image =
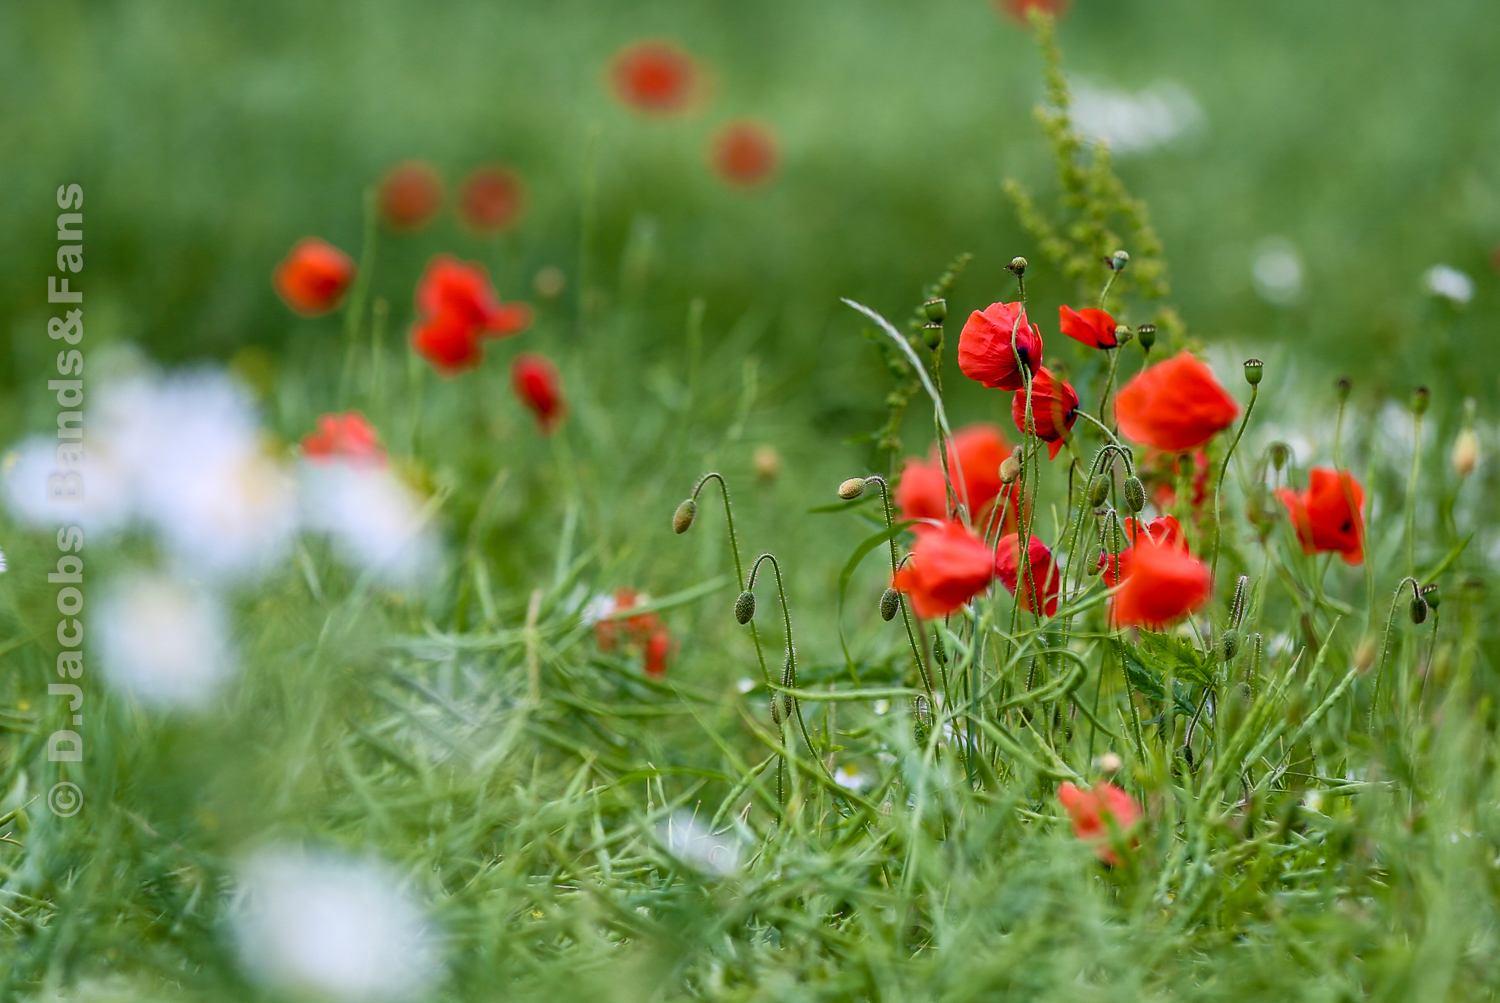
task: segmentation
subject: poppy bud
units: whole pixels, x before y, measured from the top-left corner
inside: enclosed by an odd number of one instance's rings
[[[1231,628],[1225,631],[1220,640],[1220,651],[1225,662],[1232,660],[1240,648],[1240,635],[1236,629]]]
[[[922,329],[923,340],[929,349],[935,352],[942,348],[943,336],[943,324],[939,321],[933,321],[924,325]]]
[[[925,745],[930,732],[930,715],[926,698],[922,696],[918,696],[913,699],[913,731],[915,743],[919,746]]]
[[[1428,604],[1419,593],[1411,601],[1409,609],[1410,617],[1413,623],[1419,625],[1423,623],[1427,617],[1428,611]]]
[[[942,639],[941,634],[935,632],[933,636],[933,658],[941,665],[946,665],[948,661],[946,649]]]
[[[1478,440],[1472,428],[1464,428],[1458,435],[1455,440],[1451,456],[1452,467],[1459,477],[1465,478],[1473,472],[1477,465],[1479,453]]]
[[[1244,361],[1244,373],[1247,383],[1252,386],[1257,386],[1261,381],[1263,370],[1263,361],[1254,358]]]
[[[1147,323],[1140,325],[1137,329],[1137,337],[1144,352],[1149,352],[1154,345],[1156,338],[1156,328],[1154,324]]]
[[[1118,772],[1123,766],[1123,759],[1116,753],[1111,751],[1105,753],[1099,757],[1099,767],[1104,772],[1113,774]]]
[[[1336,381],[1335,387],[1337,396],[1340,403],[1347,401],[1352,388],[1351,382],[1346,378],[1341,378]]]
[[[1027,260],[1023,257],[1017,255],[1006,268],[1018,276],[1023,275],[1027,267]]]
[[[681,534],[687,531],[694,522],[697,511],[697,502],[692,498],[687,498],[678,506],[673,515],[672,524],[675,533]]]
[[[837,489],[837,493],[840,498],[847,501],[859,498],[865,491],[865,478],[855,477],[843,481]]]
[[[1097,508],[1103,504],[1108,495],[1111,480],[1108,475],[1101,473],[1094,476],[1089,485],[1088,492],[1088,499],[1092,507]]]
[[[1021,475],[1021,447],[1016,447],[1010,456],[1000,463],[999,473],[1002,484],[1011,484]]]
[[[779,453],[772,445],[764,444],[756,448],[753,455],[753,465],[757,478],[762,481],[773,481],[778,477],[781,470],[781,458]]]
[[[1127,506],[1132,513],[1139,513],[1145,506],[1145,493],[1143,484],[1137,476],[1131,475],[1124,480],[1123,491]]]
[[[1281,442],[1273,442],[1269,448],[1269,456],[1274,468],[1278,471],[1282,470],[1285,466],[1289,458],[1290,450],[1286,444]]]
[[[946,300],[940,297],[934,297],[926,301],[923,305],[923,313],[927,321],[940,324],[946,319]]]
[[[1113,253],[1111,258],[1108,262],[1113,271],[1118,272],[1124,271],[1130,260],[1129,254],[1123,250],[1118,250]]]
[[[1431,609],[1435,609],[1439,608],[1441,601],[1440,588],[1436,583],[1432,583],[1423,588],[1421,594],[1423,599]]]
[[[1247,575],[1241,575],[1237,581],[1232,599],[1230,613],[1230,626],[1237,629],[1240,625],[1244,614],[1249,579]]]
[[[756,603],[754,594],[746,589],[737,598],[734,605],[734,614],[737,622],[741,625],[749,623],[754,616]]]
[[[879,611],[883,620],[891,621],[899,610],[900,606],[899,593],[893,588],[889,588],[882,594],[879,604]]]
[[[1413,393],[1410,406],[1414,414],[1420,416],[1427,410],[1430,399],[1430,391],[1424,386],[1420,386]]]

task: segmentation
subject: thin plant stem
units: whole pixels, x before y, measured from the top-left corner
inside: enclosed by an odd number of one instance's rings
[[[1229,464],[1248,424],[1258,396],[1258,385],[1252,385],[1250,398],[1243,417],[1229,448],[1225,455],[1215,487],[1214,500],[1214,541],[1211,565],[1210,586],[1216,581],[1216,572],[1222,534],[1220,515],[1220,502],[1223,483],[1226,477]]]

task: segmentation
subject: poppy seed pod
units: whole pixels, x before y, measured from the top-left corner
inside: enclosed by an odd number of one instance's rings
[[[1144,352],[1149,352],[1154,345],[1156,340],[1156,328],[1154,324],[1147,323],[1140,325],[1137,329],[1137,338]]]
[[[838,496],[845,501],[860,498],[865,490],[865,478],[856,477],[847,479],[840,484],[837,490]]]
[[[940,324],[946,319],[946,302],[944,298],[934,297],[926,301],[923,305],[923,314],[927,321]]]
[[[1428,585],[1422,589],[1421,594],[1422,598],[1430,608],[1435,609],[1439,608],[1441,601],[1440,587],[1435,583]]]
[[[1413,597],[1410,603],[1409,610],[1411,621],[1415,624],[1420,625],[1426,620],[1428,612],[1428,604],[1420,594]]]
[[[887,588],[879,600],[879,609],[880,615],[884,621],[891,621],[899,610],[900,606],[899,593],[893,588]]]
[[[756,603],[754,594],[746,589],[737,598],[734,605],[734,614],[737,622],[741,625],[748,624],[755,614]]]
[[[675,533],[681,534],[687,531],[694,522],[697,512],[697,502],[692,498],[687,498],[678,506],[673,515],[672,524]]]
[[[1128,325],[1118,324],[1115,328],[1115,336],[1117,344],[1126,344],[1133,336],[1133,335]]]
[[[1245,379],[1250,386],[1257,386],[1261,382],[1263,371],[1263,363],[1261,360],[1252,358],[1243,363]]]
[[[1144,487],[1139,478],[1134,475],[1130,475],[1124,480],[1123,491],[1127,506],[1133,514],[1139,512],[1145,507],[1145,494]]]
[[[922,332],[924,342],[929,349],[935,352],[941,349],[943,341],[943,324],[939,321],[933,321],[923,325]]]
[[[1028,262],[1024,257],[1018,256],[1012,259],[1007,268],[1018,276],[1023,275],[1027,267]]]
[[[1107,474],[1101,473],[1095,475],[1090,482],[1088,489],[1088,498],[1090,505],[1097,508],[1102,505],[1107,497],[1111,481]]]
[[[1111,268],[1116,272],[1121,272],[1126,268],[1130,260],[1129,254],[1123,250],[1117,250],[1113,254],[1109,262]]]
[[[1430,391],[1424,386],[1419,386],[1414,392],[1411,399],[1411,408],[1413,413],[1420,416],[1426,412],[1430,399]]]
[[[1279,442],[1274,442],[1269,446],[1268,451],[1269,457],[1275,469],[1278,471],[1282,470],[1290,457],[1290,449],[1285,443]]]

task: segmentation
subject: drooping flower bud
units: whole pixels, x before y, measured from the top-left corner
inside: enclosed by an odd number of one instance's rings
[[[926,301],[923,305],[923,313],[928,321],[940,324],[946,319],[946,300],[940,297],[934,297]]]
[[[1427,617],[1428,611],[1428,604],[1422,596],[1419,594],[1414,596],[1410,603],[1409,610],[1411,621],[1415,624],[1421,625]]]
[[[1123,250],[1116,250],[1107,262],[1114,272],[1122,272],[1127,266],[1130,260],[1129,254]]]
[[[1451,463],[1456,474],[1463,479],[1467,477],[1476,469],[1479,456],[1478,438],[1472,428],[1463,428],[1455,439],[1451,455]]]
[[[1108,495],[1111,482],[1110,478],[1107,474],[1101,473],[1095,475],[1090,482],[1088,489],[1088,499],[1091,506],[1097,508],[1103,504]]]
[[[755,597],[753,592],[746,590],[738,596],[734,605],[734,614],[737,622],[741,625],[748,624],[754,616],[756,605]]]
[[[943,324],[938,321],[934,321],[923,325],[922,332],[924,344],[931,350],[935,352],[941,349],[943,341]]]
[[[887,588],[879,600],[879,610],[881,618],[885,621],[891,621],[899,611],[900,605],[899,593],[893,588]]]
[[[1028,263],[1024,257],[1018,256],[1013,258],[1006,268],[1018,276],[1023,275],[1027,267]]]
[[[1336,393],[1340,403],[1347,401],[1352,389],[1352,385],[1350,380],[1346,378],[1341,378],[1335,382]]]
[[[1413,413],[1419,416],[1424,414],[1428,408],[1430,400],[1430,392],[1426,386],[1419,386],[1413,393],[1410,404]]]
[[[946,649],[940,633],[935,632],[933,636],[933,658],[941,665],[946,665],[948,661]]]
[[[1002,484],[1011,484],[1021,475],[1021,457],[1022,451],[1020,447],[1016,447],[1010,456],[1005,459],[1000,465],[999,474]]]
[[[864,478],[855,477],[844,480],[838,487],[837,493],[840,498],[847,501],[859,498],[865,491],[866,483]]]
[[[1155,344],[1157,331],[1155,325],[1150,323],[1140,325],[1137,329],[1137,338],[1144,352],[1148,353]]]
[[[1243,362],[1245,379],[1250,386],[1257,386],[1261,382],[1264,364],[1261,360],[1253,358]]]
[[[687,498],[678,506],[673,515],[672,524],[675,533],[681,534],[687,531],[694,522],[697,512],[697,502],[692,498]]]
[[[1132,513],[1139,513],[1145,506],[1145,489],[1139,478],[1134,475],[1130,475],[1124,480],[1123,491],[1127,506]]]
[[[1268,449],[1269,457],[1274,467],[1278,472],[1284,468],[1290,457],[1290,449],[1288,445],[1278,441],[1271,444]]]

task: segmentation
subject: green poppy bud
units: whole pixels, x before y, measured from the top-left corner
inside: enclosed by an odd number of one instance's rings
[[[866,485],[865,478],[856,477],[847,479],[840,484],[837,490],[838,496],[844,500],[852,500],[860,497],[864,492]]]
[[[1416,389],[1412,396],[1411,403],[1411,409],[1417,415],[1423,415],[1428,408],[1430,400],[1430,391],[1424,385]]]
[[[1096,475],[1091,479],[1088,489],[1088,499],[1091,506],[1098,508],[1104,503],[1108,495],[1111,482],[1110,478],[1107,474],[1101,473]]]
[[[678,506],[673,515],[672,524],[675,533],[681,534],[687,531],[694,522],[697,512],[697,502],[691,498],[687,498]]]
[[[1411,601],[1409,609],[1410,617],[1412,622],[1419,625],[1423,623],[1427,617],[1429,605],[1421,595],[1416,595]]]
[[[1347,401],[1353,386],[1348,378],[1341,378],[1335,382],[1336,393],[1340,403]]]
[[[1138,513],[1145,507],[1145,495],[1144,486],[1138,477],[1131,475],[1124,480],[1123,491],[1127,506],[1132,513]]]
[[[734,614],[737,621],[740,625],[748,624],[754,616],[756,605],[756,601],[753,592],[746,590],[738,596],[734,605]]]
[[[1018,256],[1013,258],[1007,268],[1015,274],[1019,276],[1024,274],[1028,264],[1027,260],[1024,257]]]
[[[900,607],[899,593],[893,588],[889,588],[882,594],[879,604],[879,612],[883,620],[890,621],[895,617]]]
[[[1240,647],[1240,637],[1238,631],[1232,628],[1225,631],[1220,640],[1220,651],[1225,662],[1232,660]]]

